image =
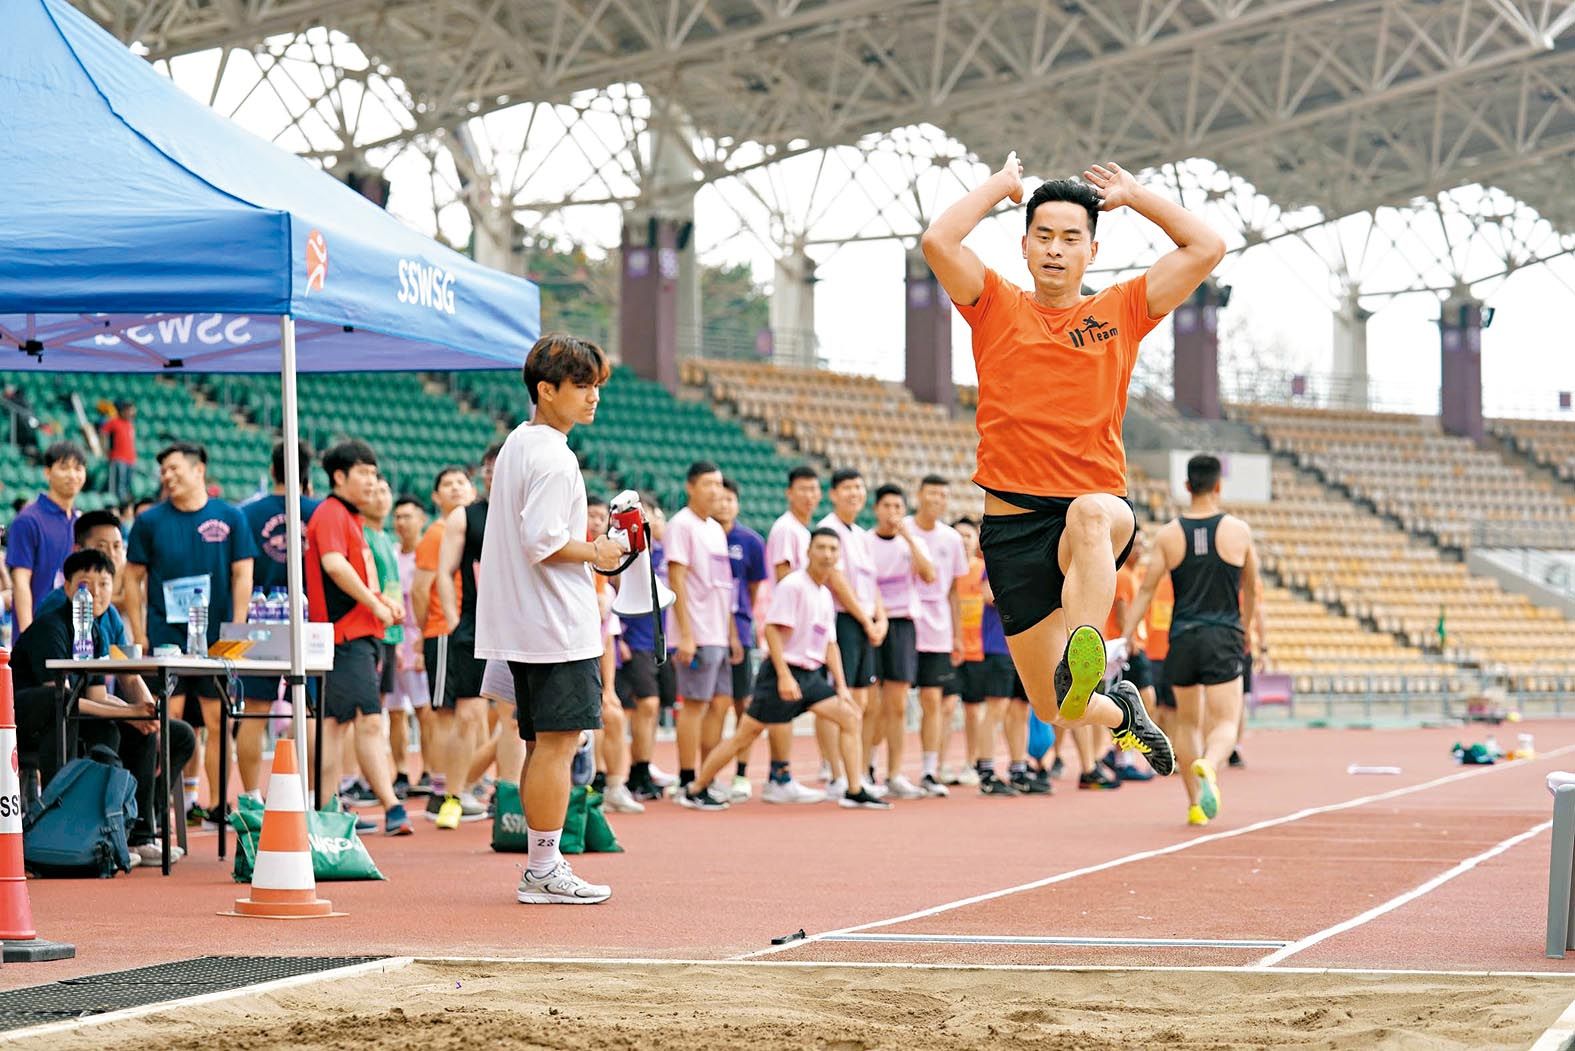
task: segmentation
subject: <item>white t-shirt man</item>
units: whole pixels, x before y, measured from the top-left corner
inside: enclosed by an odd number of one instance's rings
[[[911,515],[905,521],[911,535],[924,544],[934,567],[935,577],[929,584],[915,577],[916,602],[912,610],[918,653],[951,653],[955,636],[950,599],[951,589],[955,581],[969,575],[969,564],[961,537],[953,527],[939,520],[932,530],[922,530]]]
[[[598,657],[603,652],[601,619],[590,564],[544,561],[571,540],[584,540],[588,530],[585,488],[579,465],[565,434],[549,426],[526,423],[516,427],[505,442],[495,463],[479,575],[486,583],[477,598],[476,657],[527,663],[560,663]]]
[[[855,524],[851,526],[844,524],[834,511],[822,518],[818,526],[831,528],[837,532],[841,541],[840,568],[864,612],[873,616],[877,591],[877,576],[870,536],[867,530]],[[836,612],[846,612],[840,601],[835,601]]]
[[[730,552],[725,532],[717,521],[710,518],[702,519],[686,506],[668,521],[663,541],[667,563],[687,567],[684,583],[687,612],[696,647],[729,647],[734,582]]]
[[[790,629],[783,645],[783,657],[791,667],[806,670],[816,670],[824,666],[828,643],[834,637],[835,623],[834,599],[828,587],[815,583],[804,570],[795,570],[781,579],[773,593],[766,623]]]

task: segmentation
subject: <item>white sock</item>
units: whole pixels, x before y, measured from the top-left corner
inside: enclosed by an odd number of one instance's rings
[[[922,766],[923,774],[932,778],[937,776],[939,765],[939,752],[922,752]]]
[[[559,846],[562,830],[540,831],[527,828],[529,847],[528,864],[527,869],[532,875],[543,876],[551,872],[561,860]]]

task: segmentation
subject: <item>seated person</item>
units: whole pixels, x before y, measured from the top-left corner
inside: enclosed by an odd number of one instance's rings
[[[158,769],[157,724],[155,703],[142,678],[130,674],[119,679],[130,700],[110,696],[101,678],[95,677],[80,697],[81,715],[113,718],[134,715],[142,718],[124,722],[89,719],[76,723],[76,734],[86,746],[104,744],[114,749],[137,782],[138,817],[128,830],[128,846],[146,862],[160,858],[161,846],[156,837],[155,777]],[[64,680],[64,672],[47,668],[47,661],[71,659],[73,648],[72,606],[68,602],[38,616],[18,640],[11,657],[19,748],[37,753],[40,772],[45,787],[58,770],[58,684]],[[109,555],[87,548],[68,555],[63,568],[66,592],[74,596],[78,587],[85,584],[94,602],[94,656],[108,657],[109,643],[103,630],[105,612],[110,608],[116,574]],[[190,726],[172,718],[170,722],[170,771],[179,771],[195,751],[195,736]],[[171,858],[181,853],[172,845]]]
[[[74,524],[74,550],[96,549],[110,557],[118,582],[125,562],[125,542],[118,516],[107,510],[82,513]],[[110,645],[126,646],[132,642],[120,611],[112,603],[96,620]],[[46,594],[37,605],[34,616],[41,616],[61,606],[70,604],[64,584]]]

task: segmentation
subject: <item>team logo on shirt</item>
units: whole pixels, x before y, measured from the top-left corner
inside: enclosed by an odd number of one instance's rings
[[[199,525],[196,530],[204,540],[210,543],[222,543],[228,539],[232,530],[229,524],[219,519],[209,519]]]
[[[1088,344],[1107,341],[1119,335],[1119,329],[1110,323],[1099,321],[1088,315],[1080,328],[1069,329],[1068,335],[1074,347],[1081,348]]]

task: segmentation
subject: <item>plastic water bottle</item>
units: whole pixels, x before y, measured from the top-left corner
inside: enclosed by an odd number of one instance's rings
[[[266,620],[270,623],[280,623],[288,621],[288,601],[286,589],[276,587],[271,590],[267,602],[268,609]]]
[[[189,655],[206,657],[208,653],[207,633],[208,629],[208,607],[206,595],[202,588],[195,588],[193,594],[193,598],[188,610],[187,650]]]
[[[264,623],[267,619],[267,605],[268,601],[261,587],[255,587],[249,600],[248,623]]]
[[[80,584],[72,599],[73,641],[72,655],[74,660],[90,660],[95,656],[93,635],[94,605],[92,596],[85,584]]]

